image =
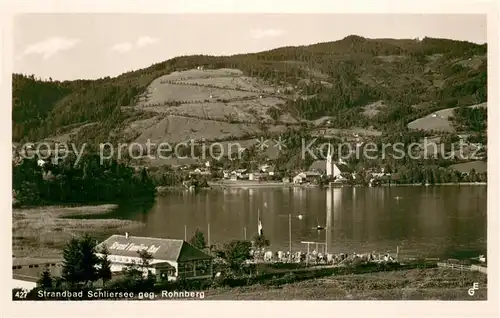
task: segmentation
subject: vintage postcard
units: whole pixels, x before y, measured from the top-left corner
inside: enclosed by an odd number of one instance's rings
[[[223,6],[218,11],[216,2],[209,12],[148,9],[144,12],[127,9],[87,9],[82,2],[75,9],[31,10],[25,5],[13,8],[2,32],[4,48],[2,90],[9,94],[7,115],[12,117],[6,142],[13,149],[3,187],[12,218],[7,220],[12,259],[8,292],[11,305],[22,310],[50,303],[56,313],[61,302],[84,307],[80,313],[125,301],[149,305],[218,308],[211,299],[252,307],[252,300],[315,301],[348,310],[360,310],[358,300],[386,306],[371,310],[397,312],[397,307],[416,306],[415,312],[439,308],[486,317],[496,313],[498,255],[491,246],[498,246],[498,218],[491,220],[493,170],[492,129],[498,94],[493,85],[498,84],[498,28],[491,27],[497,7],[489,2],[455,8],[448,2],[449,12],[387,11],[307,12],[306,3],[294,13],[278,8],[254,12]],[[331,309],[319,314],[332,315]]]

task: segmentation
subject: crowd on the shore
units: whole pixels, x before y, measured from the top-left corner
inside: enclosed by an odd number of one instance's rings
[[[336,254],[330,253],[324,253],[314,250],[311,252],[307,253],[300,251],[294,253],[279,251],[274,252],[270,250],[267,251],[263,250],[251,250],[252,259],[248,262],[255,263],[263,262],[268,263],[304,263],[322,265],[338,265],[348,263],[355,261],[370,262],[393,262],[397,260],[397,257],[395,258],[388,253],[380,254],[374,252],[361,254],[353,253],[340,253]]]

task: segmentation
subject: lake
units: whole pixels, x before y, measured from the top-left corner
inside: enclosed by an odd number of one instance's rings
[[[318,249],[323,252],[326,244],[329,253],[395,252],[399,246],[400,257],[448,257],[455,258],[472,257],[486,252],[487,222],[487,186],[431,186],[427,187],[409,186],[370,188],[363,187],[323,188],[272,188],[203,190],[197,193],[180,190],[173,190],[158,197],[151,207],[122,206],[110,214],[100,217],[120,217],[144,222],[146,226],[131,235],[184,239],[186,227],[188,240],[197,228],[204,232],[206,239],[210,223],[210,239],[212,243],[223,243],[237,239],[251,238],[258,232],[258,219],[260,214],[264,234],[270,241],[272,250],[288,251],[290,228],[292,251],[307,251],[307,245],[301,242],[318,242]],[[325,230],[317,231],[317,225],[324,226]],[[310,245],[311,251],[316,249],[316,243]],[[289,229],[289,213],[291,221]]]

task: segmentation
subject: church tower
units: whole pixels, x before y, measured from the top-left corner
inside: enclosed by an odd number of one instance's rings
[[[326,175],[328,176],[332,176],[333,174],[333,159],[332,161],[333,152],[331,146],[331,144],[329,144],[328,147],[328,152],[326,160]]]

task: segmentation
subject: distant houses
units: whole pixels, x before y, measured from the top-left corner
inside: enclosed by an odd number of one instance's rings
[[[301,172],[296,175],[293,179],[293,183],[296,184],[311,183],[315,183],[322,177],[321,173],[312,171],[304,171],[306,172]]]
[[[227,170],[223,171],[223,178],[233,181],[240,180],[258,181],[267,179],[271,177],[275,176],[275,167],[271,165],[260,165],[256,170],[243,169]]]
[[[190,176],[194,175],[207,176],[211,174],[210,170],[207,168],[195,168],[194,170],[189,172],[189,173]]]

